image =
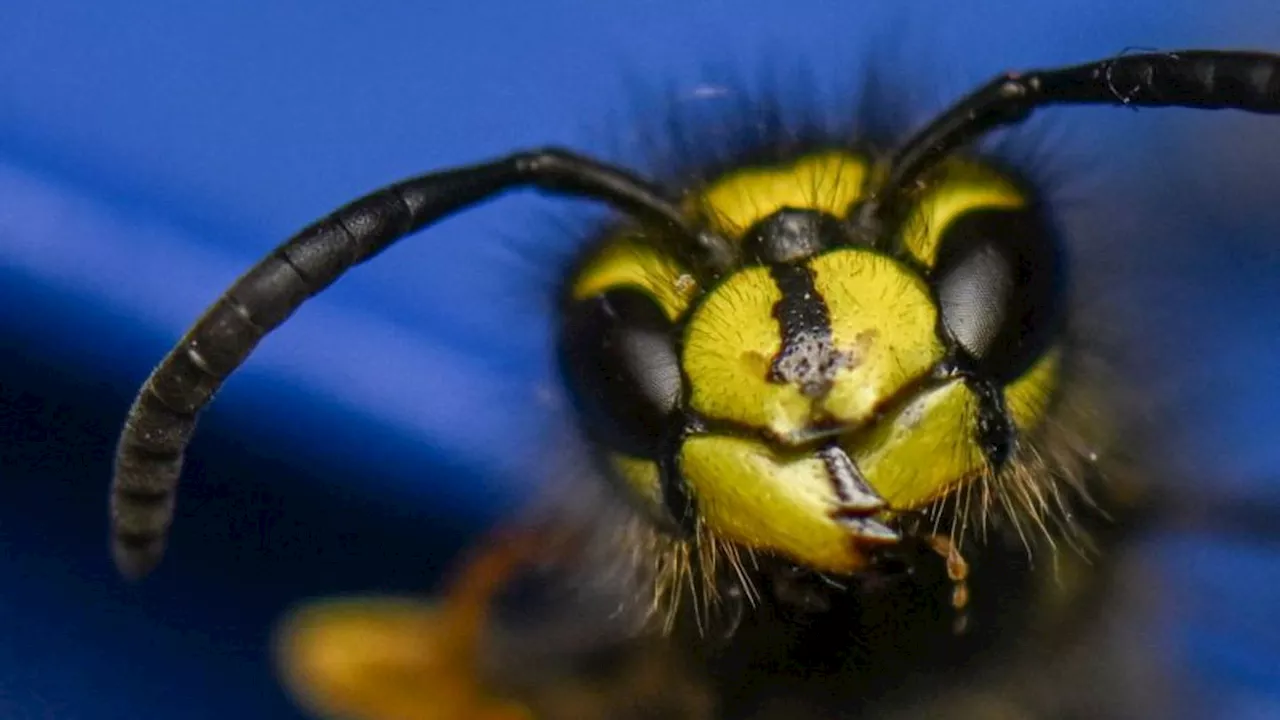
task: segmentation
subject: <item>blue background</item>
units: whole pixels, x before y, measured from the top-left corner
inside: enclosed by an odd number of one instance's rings
[[[567,249],[547,242],[546,214],[559,206],[524,197],[483,208],[392,250],[312,303],[262,346],[205,417],[191,454],[170,556],[154,578],[136,587],[115,580],[105,550],[105,495],[115,434],[137,384],[200,311],[248,265],[300,226],[356,195],[403,176],[551,142],[599,152],[626,141],[636,77],[691,94],[712,80],[709,63],[750,73],[771,64],[811,66],[820,85],[852,85],[868,56],[909,58],[901,83],[927,111],[998,70],[1081,61],[1133,47],[1280,47],[1280,9],[1268,0],[1109,3],[583,2],[355,5],[336,2],[102,3],[8,0],[0,11],[0,616],[0,718],[294,717],[269,672],[265,643],[271,623],[292,601],[327,592],[425,589],[468,533],[529,493],[528,468],[542,426],[557,418],[554,380],[547,368],[548,291]],[[1113,263],[1150,274],[1152,305],[1138,308],[1171,407],[1167,483],[1262,507],[1280,502],[1276,358],[1280,213],[1273,196],[1280,170],[1280,130],[1260,119],[1220,114],[1063,111],[1060,124],[1081,162],[1108,165],[1113,186],[1135,194],[1130,215],[1154,257],[1118,250]],[[1184,603],[1163,639],[1223,717],[1280,717],[1280,555],[1273,543],[1195,530],[1158,537],[1146,553]]]

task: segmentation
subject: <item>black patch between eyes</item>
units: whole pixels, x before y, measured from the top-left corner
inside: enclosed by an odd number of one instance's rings
[[[781,294],[781,298],[774,306],[772,314],[779,324],[782,338],[781,348],[772,362],[767,380],[771,382],[797,385],[806,396],[819,398],[829,392],[837,371],[847,363],[848,357],[836,349],[833,343],[829,312],[825,300],[816,289],[813,270],[803,263],[770,265],[770,272]]]

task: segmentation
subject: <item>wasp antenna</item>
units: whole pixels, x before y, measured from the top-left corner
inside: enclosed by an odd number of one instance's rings
[[[949,108],[913,136],[895,153],[885,182],[874,201],[866,203],[860,221],[876,228],[895,221],[898,199],[937,162],[965,144],[993,130],[1021,122],[1039,108],[1054,105],[1105,105],[1134,108],[1182,107],[1204,109],[1234,109],[1267,114],[1280,113],[1280,55],[1245,51],[1192,50],[1123,55],[1073,66],[999,75]]]
[[[396,241],[462,209],[515,189],[530,188],[556,195],[596,199],[643,221],[670,227],[689,240],[691,253],[714,271],[732,261],[727,243],[716,236],[696,231],[659,189],[624,170],[555,148],[517,153],[491,162],[424,175],[378,190],[345,206],[284,242],[235,282],[188,331],[144,383],[129,412],[117,450],[110,502],[112,553],[118,570],[129,578],[145,576],[161,559],[174,512],[176,491],[184,453],[194,431],[197,416],[228,377],[266,335],[288,318],[305,300],[325,289],[348,269],[377,255]]]

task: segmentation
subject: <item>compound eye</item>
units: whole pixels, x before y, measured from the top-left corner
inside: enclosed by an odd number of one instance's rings
[[[681,390],[681,373],[672,324],[654,298],[635,288],[616,288],[572,304],[566,313],[561,336],[561,364],[570,390],[587,429],[595,439],[615,451],[639,458],[657,458],[658,444],[673,410],[677,407]]]
[[[1062,324],[1063,267],[1058,244],[1040,217],[1030,209],[989,208],[972,210],[958,216],[943,230],[933,276],[943,322],[950,334],[977,364],[977,369],[999,382],[1009,382],[1024,373],[1053,341]]]

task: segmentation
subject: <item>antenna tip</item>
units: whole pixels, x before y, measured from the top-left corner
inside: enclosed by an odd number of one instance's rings
[[[111,553],[116,569],[124,579],[132,581],[141,580],[151,573],[159,563],[164,555],[165,545],[163,538],[150,538],[140,542],[133,539],[116,537],[112,542]]]

